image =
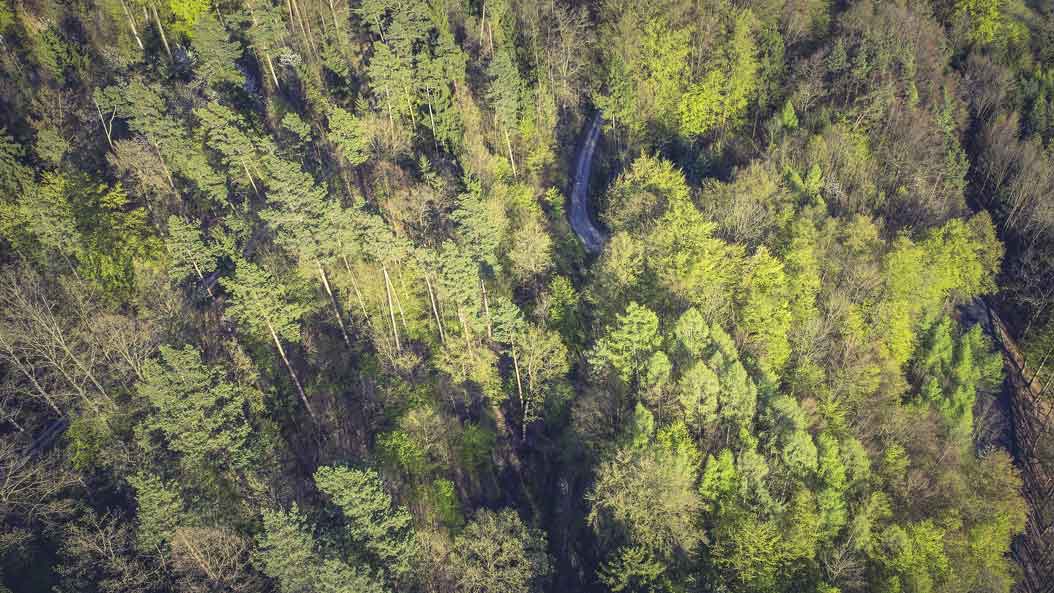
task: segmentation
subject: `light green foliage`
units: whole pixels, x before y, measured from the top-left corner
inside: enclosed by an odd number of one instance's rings
[[[492,81],[487,93],[487,99],[493,108],[496,116],[503,130],[507,132],[516,128],[519,122],[523,89],[523,83],[510,52],[499,48],[487,69],[487,75]]]
[[[662,584],[661,577],[666,569],[666,564],[661,560],[656,558],[652,552],[643,546],[626,546],[619,549],[614,558],[604,563],[598,570],[597,578],[613,593],[619,593],[623,591],[649,591],[658,590]]]
[[[306,308],[294,300],[292,292],[289,287],[276,280],[273,275],[252,263],[245,261],[238,261],[234,276],[222,278],[221,283],[232,292],[232,299],[227,309],[231,316],[250,330],[266,338],[273,335],[285,340],[298,341],[300,336],[300,318]]]
[[[210,7],[211,0],[168,0],[168,6],[176,20],[173,26],[173,31],[186,33],[189,34],[193,30],[201,15],[206,14]]]
[[[791,471],[801,478],[809,478],[817,468],[817,450],[811,436],[807,431],[808,426],[804,413],[796,400],[786,396],[777,396],[770,404],[773,417],[772,421],[778,448],[783,461]]]
[[[389,433],[383,434],[378,437],[377,446],[380,456],[407,473],[412,476],[420,476],[427,471],[428,465],[425,453],[409,434],[401,430],[396,430]]]
[[[150,473],[141,472],[128,477],[128,482],[135,489],[138,522],[137,535],[137,547],[147,553],[155,554],[159,552],[162,545],[168,542],[177,528],[185,525],[188,519],[184,511],[184,503],[176,486]]]
[[[756,43],[752,35],[757,22],[750,10],[743,10],[732,16],[724,51],[698,83],[692,83],[680,98],[679,107],[681,133],[690,136],[699,136],[709,133],[715,129],[736,123],[744,114],[751,98],[755,94],[759,84],[758,75],[759,66]]]
[[[790,346],[787,337],[792,318],[787,299],[788,286],[782,262],[769,254],[766,248],[760,247],[745,265],[738,296],[739,321],[738,326],[746,333],[746,350],[756,357],[760,369],[769,376],[777,376],[790,355]]]
[[[638,379],[645,363],[659,343],[658,331],[659,327],[658,318],[651,310],[634,302],[629,304],[625,313],[618,316],[616,324],[597,342],[590,356],[591,363],[596,370],[610,369],[626,384]]]
[[[134,205],[120,183],[111,187],[93,182],[81,174],[69,175],[48,172],[34,191],[23,193],[15,204],[9,204],[3,214],[11,233],[7,238],[27,256],[43,258],[52,254],[64,259],[67,267],[75,266],[78,272],[94,282],[106,296],[116,300],[126,299],[135,289],[137,268],[153,265],[161,250],[159,242],[148,222],[145,209]]]
[[[903,236],[897,239],[884,262],[884,274],[886,289],[886,299],[878,305],[876,313],[890,328],[884,343],[894,361],[900,364],[906,363],[914,351],[916,323],[927,326],[935,321],[940,310],[948,300],[964,300],[991,290],[994,285],[994,276],[1002,257],[1002,246],[995,237],[990,217],[984,212],[966,221],[955,219],[936,229],[919,245]]]
[[[254,184],[253,178],[260,175],[256,172],[258,153],[256,143],[244,130],[246,125],[240,116],[229,108],[216,102],[211,102],[204,107],[195,109],[194,112],[200,123],[206,146],[220,154],[222,163],[228,170],[230,178],[239,179],[244,175],[247,182]]]
[[[978,392],[989,392],[1001,382],[1003,369],[1002,355],[994,350],[978,324],[956,339],[952,335],[952,321],[945,316],[932,329],[922,348],[914,369],[921,382],[921,396],[936,405],[956,435],[965,442],[971,434],[973,426],[973,410]]]
[[[479,469],[489,464],[496,440],[494,433],[478,424],[468,424],[463,427],[458,445],[459,454],[464,464],[473,469]]]
[[[738,490],[738,481],[733,452],[729,449],[722,449],[716,458],[712,455],[707,456],[702,477],[699,484],[699,492],[701,500],[701,508],[708,513],[715,513],[728,498]]]
[[[263,530],[257,537],[258,548],[254,560],[260,571],[276,581],[281,593],[384,593],[384,586],[367,570],[342,560],[329,550],[322,548],[313,533],[314,529],[295,505],[288,511],[265,510],[263,514]]]
[[[258,550],[256,562],[262,572],[278,582],[280,590],[284,593],[304,593],[312,590],[312,576],[309,571],[317,562],[314,549],[314,539],[305,519],[294,504],[290,512],[265,510],[263,514],[263,530],[258,537]]]
[[[840,531],[847,521],[847,510],[844,495],[847,485],[846,469],[840,453],[840,448],[837,440],[829,434],[825,433],[819,436],[818,441],[819,448],[818,469],[818,478],[823,485],[817,494],[817,500],[820,513],[820,529],[823,536],[831,539]]]
[[[608,190],[605,209],[600,215],[602,221],[615,233],[620,231],[637,232],[651,226],[665,212],[676,205],[690,205],[689,188],[682,172],[675,168],[671,162],[652,156],[645,155],[633,161],[629,169],[621,174]]]
[[[751,591],[776,591],[778,571],[786,560],[779,525],[747,515],[743,515],[723,523],[715,536],[714,561],[729,583],[733,583],[734,590]]]
[[[680,345],[685,351],[690,359],[696,359],[702,356],[711,343],[710,336],[710,328],[701,313],[694,307],[685,311],[678,319],[674,328],[674,334],[677,338]]]
[[[603,540],[621,542],[643,546],[666,559],[676,553],[690,552],[702,537],[694,517],[702,507],[702,500],[695,487],[699,457],[683,423],[660,431],[652,443],[648,444],[637,438],[631,447],[618,449],[612,458],[599,465],[593,489],[588,496],[592,505],[588,519],[591,526]]]
[[[678,383],[679,399],[685,414],[686,421],[698,432],[704,432],[711,427],[718,417],[718,408],[721,391],[721,382],[717,374],[708,366],[704,362],[700,361],[689,367],[683,374]]]
[[[449,529],[456,530],[463,526],[465,522],[460,509],[460,501],[453,482],[447,479],[437,479],[432,483],[430,495],[436,516],[440,522]]]
[[[222,470],[229,467],[244,469],[252,465],[256,455],[252,448],[251,435],[253,428],[248,414],[263,412],[262,396],[255,388],[226,381],[224,369],[203,362],[201,353],[189,346],[178,349],[162,345],[158,360],[149,360],[143,366],[143,378],[136,387],[137,394],[149,403],[154,411],[141,425],[144,430],[162,435],[169,448],[182,455],[186,463],[200,467],[207,466]]]
[[[661,283],[674,294],[698,306],[710,316],[723,313],[737,276],[742,252],[742,246],[728,244],[712,236],[715,225],[705,220],[704,216],[688,202],[674,204],[660,219],[646,240],[651,252],[650,266]]]
[[[894,525],[888,528],[882,533],[881,538],[885,554],[884,563],[891,574],[888,587],[892,590],[901,590],[916,593],[929,593],[938,590],[948,576],[950,566],[943,546],[945,531],[930,521],[926,520],[904,526]]]
[[[213,271],[217,265],[218,249],[214,246],[206,244],[203,238],[202,233],[196,224],[172,215],[167,222],[168,230],[168,235],[165,239],[165,245],[169,258],[169,274],[175,281],[181,281],[189,277],[200,280]]]
[[[542,591],[551,571],[551,563],[546,551],[547,544],[544,532],[528,527],[514,511],[507,509],[497,512],[484,509],[479,511],[453,543],[453,552],[449,560],[455,588],[460,593],[536,593]]]
[[[328,137],[337,147],[344,158],[353,165],[361,165],[369,159],[369,151],[372,140],[361,120],[349,112],[339,107],[334,107],[328,112],[327,119]]]
[[[317,470],[314,476],[316,486],[340,509],[345,521],[345,531],[351,542],[394,574],[401,574],[410,569],[415,543],[410,515],[405,509],[395,506],[386,491],[377,473],[371,470],[361,470],[337,466],[323,466]]]
[[[230,41],[226,30],[212,12],[206,10],[196,15],[192,28],[193,48],[196,54],[197,62],[195,70],[198,78],[213,89],[219,89],[225,84],[238,85],[244,83],[244,77],[235,65],[236,60],[241,59],[243,49],[238,41]]]
[[[1007,4],[1007,0],[955,0],[955,16],[966,21],[969,27],[968,37],[971,42],[981,45],[989,45],[996,41],[998,35],[1002,34],[1005,23],[1005,16],[1002,11]]]

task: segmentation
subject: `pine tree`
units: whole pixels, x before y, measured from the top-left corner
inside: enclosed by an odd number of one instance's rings
[[[222,279],[222,284],[232,292],[232,300],[227,310],[229,314],[249,331],[258,335],[262,334],[272,339],[287,369],[307,412],[313,419],[317,419],[301,383],[295,372],[284,347],[283,340],[300,341],[300,318],[307,308],[293,299],[290,289],[269,273],[249,261],[237,260],[234,276]]]

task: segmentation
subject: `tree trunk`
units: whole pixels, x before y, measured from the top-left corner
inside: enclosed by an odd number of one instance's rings
[[[521,405],[522,416],[521,423],[521,437],[525,440],[526,436],[527,418],[528,411],[527,404],[527,400],[525,399],[522,387],[521,376],[519,370],[515,347],[514,345],[511,349],[512,358],[514,363],[514,369],[517,385],[518,394]]]
[[[512,167],[513,176],[516,177],[517,175],[517,171],[512,149],[511,142],[507,126],[503,126],[503,129],[507,145],[511,167]]]
[[[112,140],[112,124],[117,110],[116,105],[108,122],[106,121],[97,102],[93,97],[93,102],[95,105],[110,149],[113,150],[114,146]]]
[[[158,30],[164,47],[169,58],[172,59],[172,53],[169,45],[155,5],[152,4],[151,7]]]
[[[385,283],[385,287],[390,318],[391,325],[396,345],[396,349],[401,352],[401,346],[398,333],[394,311],[390,280],[386,266],[382,265],[382,269]]]
[[[487,331],[489,339],[493,339],[492,332],[492,326],[486,289],[483,281],[481,278],[481,283],[483,302],[485,315],[487,322]]]
[[[344,263],[358,301],[367,324],[372,327],[372,322],[365,305],[364,299],[355,281],[353,272],[346,256],[342,255],[342,259]]]
[[[322,283],[329,298],[345,342],[348,347],[351,347],[350,341],[342,316],[341,312],[334,294],[329,283],[328,278],[320,261],[316,260],[317,267]]]
[[[141,51],[145,49],[145,48],[138,33],[134,20],[129,10],[125,0],[121,0],[121,4],[130,25],[131,30],[134,37]]]
[[[436,320],[439,333],[441,339],[441,343],[445,343],[445,336],[443,327],[430,281],[427,272],[425,272],[425,278],[429,296],[432,309]]]
[[[314,413],[306,396],[306,394],[287,356],[283,346],[270,321],[266,321],[267,326],[283,361],[295,385],[309,415],[312,419],[317,422],[317,418]]]
[[[197,263],[198,262],[193,261],[192,256],[188,250],[187,254],[191,259],[192,264],[196,273],[199,278],[199,281],[204,282],[204,277]],[[206,289],[209,296],[214,299],[215,297],[210,287],[212,286],[206,285]]]

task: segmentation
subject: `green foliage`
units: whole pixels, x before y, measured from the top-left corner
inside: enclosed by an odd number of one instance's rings
[[[137,386],[137,395],[150,403],[153,413],[140,424],[145,432],[162,434],[168,448],[182,455],[186,463],[194,466],[231,467],[243,469],[252,465],[256,458],[251,435],[253,429],[249,414],[263,412],[263,397],[254,387],[226,381],[223,369],[204,364],[201,353],[189,345],[179,349],[162,345],[158,360],[149,360],[143,366],[143,378]]]
[[[245,325],[248,330],[265,338],[274,337],[298,342],[300,335],[300,318],[305,310],[304,306],[296,301],[289,287],[278,282],[273,275],[252,263],[244,261],[238,261],[234,277],[224,277],[220,282],[232,292],[232,301],[227,310],[234,319]]]
[[[590,356],[592,366],[599,370],[610,368],[625,384],[638,379],[645,363],[659,343],[658,329],[659,325],[657,316],[649,309],[634,302],[629,304],[625,313],[618,316],[616,324],[596,344]]]
[[[395,506],[376,472],[336,466],[323,466],[314,473],[315,485],[339,508],[344,519],[345,532],[351,543],[392,573],[401,574],[409,570],[415,546],[411,515],[405,509]]]
[[[174,484],[165,481],[153,474],[141,472],[128,477],[128,483],[135,489],[138,523],[136,540],[137,547],[148,553],[158,553],[162,545],[168,543],[177,528],[186,524],[188,519],[184,511],[184,503],[180,493]]]
[[[328,138],[335,143],[343,157],[353,165],[360,165],[368,161],[371,140],[360,119],[340,107],[333,107],[328,114],[327,118],[328,128]],[[307,137],[304,133],[300,132],[301,137]]]
[[[511,593],[530,593],[542,591],[550,575],[551,569],[550,560],[546,552],[547,542],[544,532],[528,527],[514,511],[507,509],[497,512],[484,509],[479,511],[473,519],[455,539],[450,562],[456,590],[465,593],[491,593],[500,591]]]

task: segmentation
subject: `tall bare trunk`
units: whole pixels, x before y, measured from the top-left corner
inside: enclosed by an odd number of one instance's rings
[[[112,140],[112,131],[113,121],[115,117],[117,109],[115,105],[108,122],[104,117],[100,107],[93,97],[93,102],[95,105],[110,149],[113,150],[114,146]]]
[[[382,269],[384,278],[389,313],[391,325],[397,350],[401,352],[401,346],[394,311],[390,280],[386,266],[382,265]]]
[[[426,271],[425,278],[431,305],[437,324],[438,329],[441,340],[441,343],[445,343],[445,335],[443,325],[438,310],[429,277]]]
[[[313,420],[317,422],[317,418],[307,398],[301,383],[294,370],[286,354],[285,350],[270,321],[266,321],[270,333],[282,359],[295,385],[309,415]]]
[[[517,175],[517,171],[512,149],[511,142],[507,126],[503,126],[503,129],[507,145],[510,162],[512,168],[513,176],[516,177]]]
[[[487,330],[489,339],[493,339],[492,332],[492,326],[490,313],[489,308],[487,293],[483,280],[481,278],[482,295],[485,315],[487,322]]]
[[[125,0],[121,0],[121,4],[124,11],[128,20],[132,33],[141,51],[145,49],[137,30],[134,20],[129,10]]]
[[[328,278],[322,265],[321,261],[316,260],[317,267],[322,283],[329,298],[345,342],[348,347],[351,347],[350,341],[342,316],[342,314],[334,294],[329,283]]]
[[[167,54],[170,59],[172,58],[172,54],[165,32],[155,5],[151,4],[151,9],[152,9],[156,25],[159,31],[160,37]]]
[[[521,377],[519,370],[515,346],[511,347],[511,353],[514,364],[514,369],[517,385],[517,389],[523,415],[521,421],[521,436],[524,440],[526,436],[527,416],[528,412],[527,403],[523,393]]]

